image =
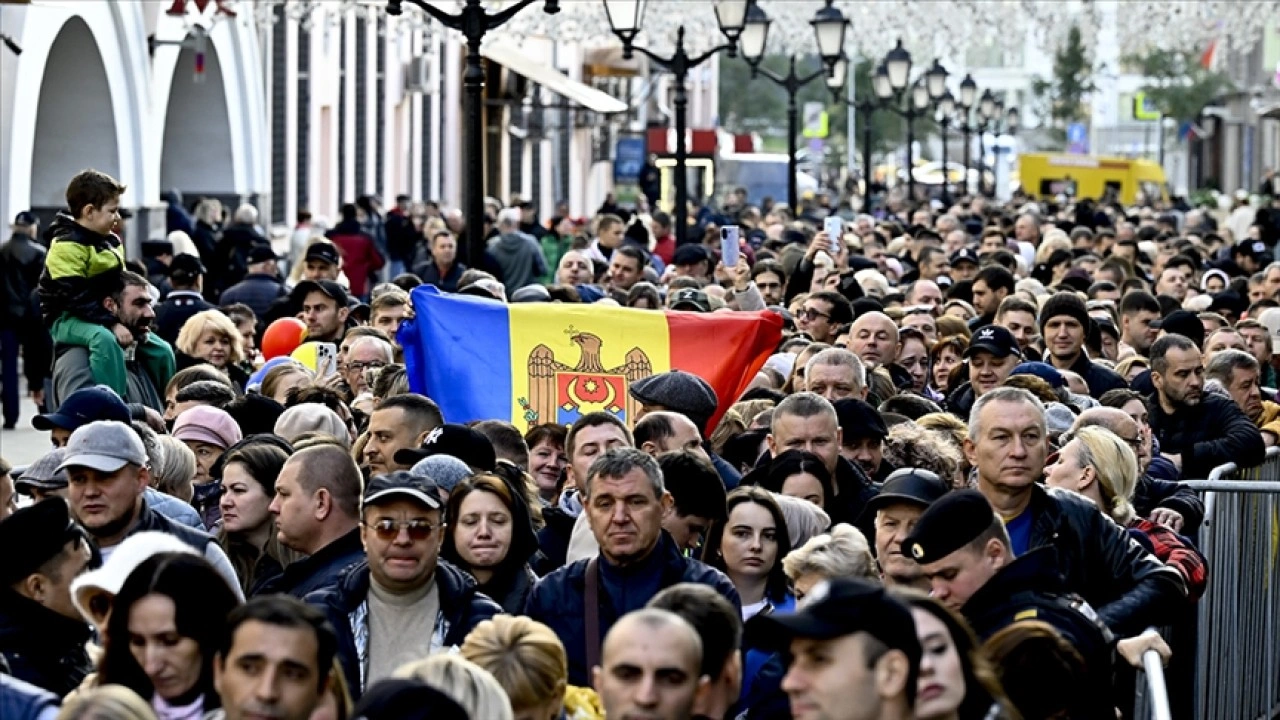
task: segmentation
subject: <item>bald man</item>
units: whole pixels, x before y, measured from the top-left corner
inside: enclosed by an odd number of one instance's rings
[[[1107,429],[1129,445],[1137,456],[1140,474],[1131,503],[1139,516],[1167,526],[1176,532],[1193,535],[1203,519],[1203,502],[1195,492],[1178,483],[1152,478],[1146,472],[1152,458],[1152,442],[1149,428],[1142,427],[1128,412],[1112,407],[1096,407],[1085,410],[1077,417],[1070,430],[1068,437],[1085,427],[1096,426]]]
[[[572,285],[589,284],[594,282],[594,263],[583,253],[572,249],[562,256],[556,271],[556,282],[561,284]]]
[[[874,311],[863,314],[854,321],[850,332],[849,349],[857,355],[869,369],[892,364],[896,359],[898,344],[898,328],[892,319],[886,314]]]
[[[605,638],[600,665],[593,668],[593,685],[600,697],[608,718],[656,720],[691,720],[695,704],[709,690],[710,678],[700,674],[702,659],[702,643],[699,635],[687,621],[670,611],[647,608],[626,615],[614,624]]]

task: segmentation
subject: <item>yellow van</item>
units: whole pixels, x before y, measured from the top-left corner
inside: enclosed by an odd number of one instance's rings
[[[1167,202],[1166,179],[1162,168],[1156,163],[1146,160],[1066,154],[1021,154],[1018,159],[1018,176],[1023,192],[1038,199],[1051,199],[1061,194],[1079,199],[1090,198],[1107,202],[1116,201],[1127,206],[1135,203],[1139,190],[1149,200],[1157,198]]]

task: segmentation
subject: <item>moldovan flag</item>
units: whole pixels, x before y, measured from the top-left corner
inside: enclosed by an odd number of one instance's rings
[[[522,431],[544,422],[568,425],[589,412],[606,411],[632,427],[640,404],[628,394],[628,383],[676,368],[702,377],[714,388],[720,405],[711,427],[747,387],[781,339],[782,318],[773,312],[698,313],[678,311],[659,311],[559,303],[525,303],[509,305],[477,297],[441,293],[436,287],[423,285],[411,291],[415,319],[404,321],[398,333],[411,390],[435,400],[448,422],[459,423],[490,419],[508,420]]]

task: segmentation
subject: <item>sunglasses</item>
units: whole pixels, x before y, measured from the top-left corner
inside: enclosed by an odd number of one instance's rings
[[[394,541],[399,535],[401,529],[406,530],[410,539],[415,542],[428,539],[437,528],[444,528],[444,523],[436,524],[423,520],[398,521],[384,519],[372,524],[361,523],[367,528],[373,532],[378,539],[387,542]]]

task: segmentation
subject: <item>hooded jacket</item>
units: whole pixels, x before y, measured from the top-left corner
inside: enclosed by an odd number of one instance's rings
[[[633,565],[618,568],[599,555],[599,636],[602,641],[614,623],[624,614],[643,607],[659,591],[685,581],[707,585],[720,592],[740,612],[740,598],[732,582],[720,571],[681,554],[674,541],[664,532],[660,532],[657,546],[643,559]],[[585,619],[586,613],[585,595],[587,559],[583,559],[552,572],[538,582],[525,607],[524,614],[550,627],[562,641],[568,658],[568,681],[570,685],[587,686],[590,678],[587,660]]]
[[[0,588],[0,655],[7,661],[11,674],[19,679],[49,691],[61,697],[74,690],[94,667],[85,649],[90,637],[90,628],[84,621],[68,618],[8,588]]]
[[[383,267],[385,260],[373,236],[364,230],[357,220],[344,220],[326,235],[338,249],[342,259],[343,268],[350,284],[351,294],[356,297],[363,298],[367,296],[369,275]]]
[[[364,692],[368,657],[368,595],[370,588],[370,570],[366,561],[351,567],[340,576],[337,583],[308,595],[305,601],[325,612],[337,635],[337,654],[353,699],[357,699]],[[502,613],[503,609],[478,590],[476,582],[471,576],[445,561],[439,560],[434,575],[439,597],[439,613],[434,624],[435,629],[432,640],[432,650],[460,646],[471,631],[480,623]]]
[[[1163,453],[1182,455],[1181,478],[1186,479],[1207,479],[1214,467],[1233,462],[1240,467],[1252,467],[1262,463],[1265,456],[1265,445],[1260,431],[1237,406],[1233,400],[1211,393],[1204,393],[1200,402],[1193,406],[1181,408],[1172,416],[1162,409],[1157,393],[1148,403],[1150,425]]]
[[[538,278],[547,274],[547,270],[541,248],[531,236],[518,231],[503,234],[489,241],[488,250],[501,269],[503,282],[509,294],[523,287],[536,283]]]
[[[120,291],[123,287],[124,251],[119,238],[113,234],[102,235],[81,226],[67,213],[59,212],[48,231],[52,241],[45,260],[45,267],[38,283],[40,303],[47,323],[51,323],[66,312],[84,321],[111,328],[119,322],[116,316],[103,306],[104,299]]]

